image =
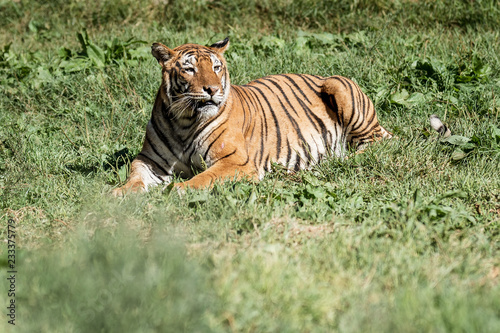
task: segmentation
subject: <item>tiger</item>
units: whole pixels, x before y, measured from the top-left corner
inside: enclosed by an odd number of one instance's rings
[[[185,180],[172,185],[179,190],[211,188],[217,182],[246,179],[258,181],[271,171],[273,163],[280,164],[291,172],[310,168],[328,156],[345,157],[349,147],[361,152],[367,145],[379,140],[392,138],[392,134],[380,125],[372,101],[352,79],[336,75],[328,77],[306,74],[282,74],[266,76],[244,85],[231,85],[224,53],[229,46],[229,37],[208,46],[193,44],[184,44],[171,49],[160,43],[153,43],[151,51],[161,67],[162,79],[154,104],[141,151],[131,163],[130,174],[125,184],[112,192],[117,197],[129,192],[144,192],[160,184],[170,184],[175,176]]]

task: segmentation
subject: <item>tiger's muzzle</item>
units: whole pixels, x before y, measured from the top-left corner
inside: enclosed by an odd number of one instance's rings
[[[206,94],[202,97],[195,100],[194,107],[195,111],[202,116],[211,117],[215,115],[218,111],[222,103],[223,99],[223,95],[220,92],[213,95]]]

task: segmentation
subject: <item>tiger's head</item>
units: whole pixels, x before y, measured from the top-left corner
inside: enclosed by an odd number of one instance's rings
[[[194,44],[187,44],[171,49],[160,43],[153,43],[152,48],[152,53],[162,68],[162,95],[173,116],[177,118],[187,118],[191,119],[195,116],[199,119],[207,119],[216,115],[228,97],[230,86],[229,74],[223,54],[229,45],[229,37],[208,47]]]

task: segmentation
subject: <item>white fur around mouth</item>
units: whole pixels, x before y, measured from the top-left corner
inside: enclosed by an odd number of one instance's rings
[[[200,103],[196,106],[196,110],[199,114],[207,117],[211,117],[218,113],[219,107],[217,103],[213,101],[212,100],[203,102],[200,99]]]

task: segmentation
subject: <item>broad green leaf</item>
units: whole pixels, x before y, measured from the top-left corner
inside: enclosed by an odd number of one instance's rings
[[[61,59],[66,60],[70,58],[71,58],[72,54],[71,50],[67,48],[63,47],[62,47],[58,50],[58,54]]]
[[[69,73],[77,72],[83,70],[87,67],[87,63],[86,59],[78,58],[74,58],[67,61],[62,61],[59,65],[59,66],[64,72]]]
[[[400,92],[398,92],[390,96],[390,100],[389,98],[390,103],[394,104],[401,105],[405,106],[407,104],[405,103],[409,96],[409,94],[406,89],[404,89]]]
[[[171,193],[174,188],[174,182],[172,182],[166,186],[163,190],[163,193],[167,194],[167,195]]]
[[[257,200],[257,196],[255,192],[256,191],[252,191],[248,199],[247,203],[248,205],[252,205]]]
[[[312,33],[301,31],[297,32],[297,38],[295,42],[296,44],[297,51],[304,51],[304,49],[309,49],[311,45],[318,44],[325,46],[334,47],[340,45],[341,38],[339,36],[329,33]]]
[[[52,81],[53,78],[50,72],[47,68],[42,67],[38,67],[37,70],[37,79],[41,80],[45,82],[50,81]]]
[[[88,46],[87,53],[89,58],[97,67],[101,68],[105,66],[105,55],[103,50],[99,47],[93,44],[89,44]]]
[[[128,171],[128,167],[127,164],[125,164],[118,170],[118,174],[120,182],[125,182],[127,178]]]
[[[308,48],[307,44],[308,40],[308,38],[306,37],[300,37],[300,36],[295,40],[296,50],[299,51],[303,51],[303,50]],[[234,59],[234,54],[233,57]]]
[[[79,41],[84,53],[87,54],[88,36],[87,32],[84,30],[83,32],[79,33],[77,33],[77,37]]]
[[[192,208],[199,204],[201,204],[209,200],[209,197],[207,192],[203,191],[204,192],[200,192],[196,193],[194,197],[189,200],[188,205],[188,206]]]
[[[347,44],[356,45],[358,44],[365,45],[367,44],[368,38],[366,35],[365,31],[358,31],[360,32],[355,32],[351,34],[346,35],[344,39]]]
[[[434,71],[438,74],[441,75],[445,75],[447,70],[446,71],[446,66],[440,61],[436,60],[438,59],[431,58],[430,62]]]
[[[324,44],[337,44],[336,42],[336,38],[333,34],[329,33],[322,33],[320,34],[315,34],[313,35],[314,37],[315,38]]]
[[[51,82],[53,81],[53,77],[48,69],[45,68],[40,66],[36,70],[36,76],[32,79],[30,80],[30,84],[35,88],[40,88],[40,86],[44,83]]]
[[[124,63],[129,66],[132,67],[133,67],[137,66],[139,62],[138,61],[134,59],[129,59],[131,60],[124,60]]]
[[[457,82],[462,83],[467,83],[473,80],[474,78],[473,76],[469,75],[465,75],[461,74],[463,75],[458,76],[456,79]]]
[[[467,193],[463,191],[457,190],[451,190],[453,191],[448,191],[443,194],[438,196],[436,199],[432,200],[435,204],[439,204],[443,199],[450,198],[455,198],[453,197],[459,198],[463,198],[461,199],[467,198]]]
[[[36,22],[34,20],[30,20],[29,24],[28,25],[29,30],[34,33],[37,33],[38,32],[38,28]]]
[[[475,148],[476,148],[476,146],[473,142],[470,142],[460,145],[460,148],[465,151],[468,152],[469,152]]]
[[[410,95],[410,97],[404,102],[408,105],[414,105],[424,103],[426,100],[425,95],[424,95],[421,93],[417,92]]]
[[[326,193],[324,189],[320,186],[316,186],[308,184],[308,186],[307,184],[305,190],[307,193],[307,197],[309,198],[314,197],[312,198],[320,199],[326,197]]]
[[[389,92],[389,91],[386,87],[382,87],[378,89],[374,97],[375,102],[379,101],[380,100],[385,98]]]
[[[458,105],[459,102],[458,99],[453,96],[448,96],[450,97],[445,98],[446,101],[452,104],[457,105]]]
[[[322,184],[318,179],[313,176],[309,174],[305,173],[302,178],[302,179],[305,184],[309,184],[315,186],[321,186]]]
[[[492,125],[492,137],[498,145],[499,143],[500,145],[500,129],[494,125]]]
[[[280,38],[272,36],[264,36],[261,41],[262,46],[273,47],[281,48],[285,46],[285,44],[286,44],[284,40]]]
[[[447,74],[447,70],[445,65],[441,62],[433,58],[429,58],[424,60],[418,60],[412,63],[411,67],[417,70],[422,71],[425,77],[434,79],[438,79],[443,77]]]
[[[134,49],[129,50],[129,53],[132,59],[149,59],[151,56],[151,49],[148,45],[147,47],[145,46],[146,47],[141,47]]]
[[[491,67],[481,59],[477,57],[474,57],[473,62],[473,70],[475,74],[476,74],[478,78],[487,78],[487,77],[491,72]]]
[[[227,195],[226,197],[226,201],[229,205],[229,206],[233,208],[237,207],[239,203],[238,199],[230,195]],[[191,205],[191,202],[190,203]]]
[[[453,152],[451,156],[452,159],[456,161],[458,161],[463,159],[468,155],[462,149],[458,148],[456,148]]]
[[[454,145],[461,146],[471,141],[471,139],[467,137],[457,135],[453,135],[449,137],[442,140],[442,142],[446,142],[451,144]]]

